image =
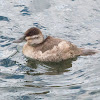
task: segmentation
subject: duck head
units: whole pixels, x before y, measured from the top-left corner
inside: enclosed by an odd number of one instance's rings
[[[35,27],[33,27],[29,29],[25,32],[24,36],[19,39],[14,41],[14,43],[20,43],[24,41],[25,39],[29,45],[34,46],[39,44],[43,42],[44,40],[44,38],[41,31],[39,31],[41,30]]]

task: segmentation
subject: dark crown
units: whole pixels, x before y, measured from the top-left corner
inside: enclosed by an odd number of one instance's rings
[[[30,36],[37,35],[42,32],[39,30],[41,29],[35,28],[37,27],[33,27],[29,29],[25,32],[25,37]]]

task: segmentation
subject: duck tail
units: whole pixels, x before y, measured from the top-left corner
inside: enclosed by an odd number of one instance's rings
[[[83,56],[92,55],[98,53],[100,51],[88,49],[80,49],[82,50],[82,54]]]

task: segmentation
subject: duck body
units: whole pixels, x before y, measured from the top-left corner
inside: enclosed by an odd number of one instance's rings
[[[80,55],[91,55],[96,53],[96,51],[92,50],[87,50],[80,48],[79,48],[75,45],[68,41],[62,39],[56,38],[49,36],[45,39],[44,38],[42,32],[40,31],[41,30],[35,27],[32,28],[28,29],[25,33],[23,37],[16,41],[13,42],[17,43],[22,42],[24,40],[26,41],[25,45],[23,47],[23,54],[27,57],[37,60],[47,62],[57,62],[71,58],[73,58]]]
[[[32,47],[33,46],[30,46],[27,42],[23,47],[23,54],[27,57],[41,61],[54,62],[56,62],[64,60],[71,58],[75,58],[73,57],[78,56],[82,53],[81,49],[77,48],[77,46],[70,43],[70,42],[60,39],[49,36],[43,41],[44,42],[40,44]]]

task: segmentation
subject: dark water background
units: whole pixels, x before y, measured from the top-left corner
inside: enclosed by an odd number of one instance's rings
[[[22,53],[22,47],[24,43],[17,45],[12,43],[12,41],[22,36],[25,31],[32,26],[36,26],[42,30],[44,35],[50,35],[56,37],[62,38],[66,40],[70,41],[80,47],[91,49],[95,49],[100,50],[100,0],[0,0],[0,100],[100,100],[100,53],[92,56],[81,56],[77,58],[71,59],[64,62],[56,63],[50,64],[52,63],[45,63],[32,61],[25,58]]]

